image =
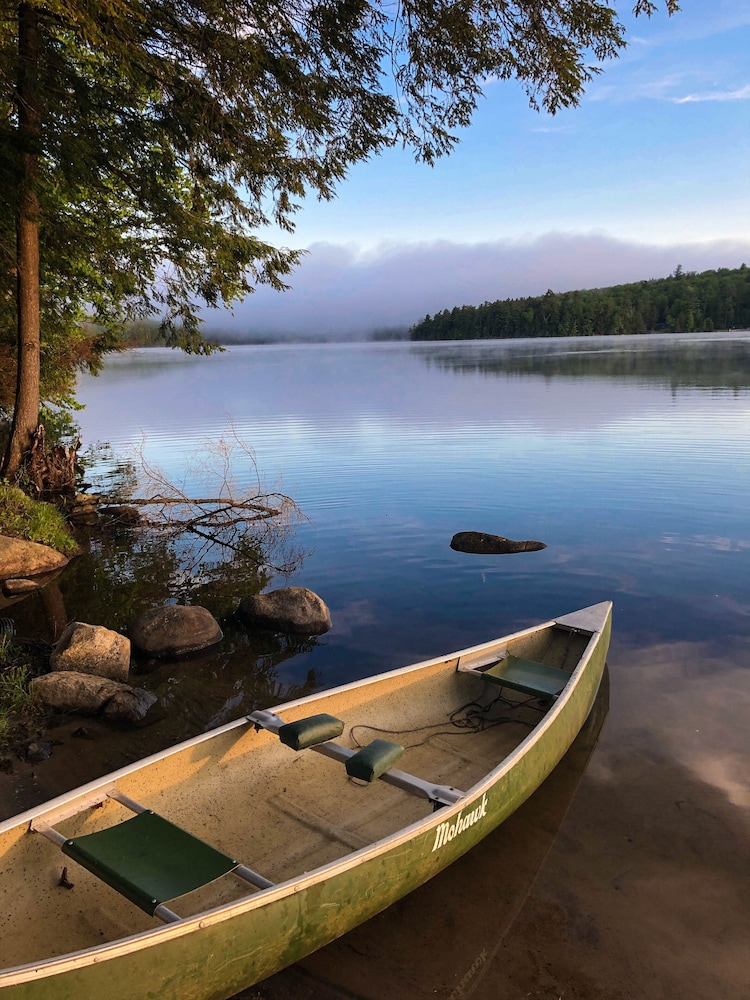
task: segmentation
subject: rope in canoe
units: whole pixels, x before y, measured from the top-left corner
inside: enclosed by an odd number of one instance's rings
[[[513,711],[523,708],[529,708],[541,714],[545,712],[547,708],[534,703],[539,700],[534,696],[521,701],[512,701],[506,698],[500,693],[486,705],[476,701],[470,701],[447,715],[447,721],[453,728],[445,730],[437,728],[445,725],[445,720],[424,726],[401,729],[392,729],[363,724],[357,724],[351,727],[350,735],[355,745],[359,747],[364,746],[355,733],[356,729],[399,736],[428,732],[427,736],[417,742],[404,745],[404,749],[411,749],[424,745],[434,738],[440,736],[457,736],[474,734],[503,724],[514,723],[533,729],[537,722],[532,722],[521,718],[505,716],[491,719],[488,714],[495,706],[500,705]]]

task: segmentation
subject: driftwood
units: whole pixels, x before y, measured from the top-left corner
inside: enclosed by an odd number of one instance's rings
[[[256,515],[241,517],[242,521],[282,516],[283,511],[281,507],[272,507],[250,499],[244,500],[239,499],[229,502],[226,497],[194,498],[181,495],[175,496],[156,495],[148,498],[127,498],[126,506],[171,505],[192,505],[197,506],[212,505],[211,512],[206,512],[197,519],[236,510],[254,510]],[[111,506],[121,506],[121,501],[112,501]],[[105,505],[110,505],[110,501],[101,501]]]

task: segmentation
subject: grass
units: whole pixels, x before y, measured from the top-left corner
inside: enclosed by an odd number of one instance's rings
[[[15,741],[19,717],[34,715],[35,707],[30,691],[30,682],[32,678],[31,666],[23,649],[14,644],[11,636],[3,633],[0,637],[0,748],[7,748]]]
[[[0,482],[0,534],[23,539],[52,547],[66,556],[74,556],[78,550],[77,544],[69,531],[64,517],[53,505],[31,499],[19,489],[4,482]]]

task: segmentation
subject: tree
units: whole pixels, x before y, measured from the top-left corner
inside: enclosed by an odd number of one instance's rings
[[[518,79],[533,105],[552,111],[575,104],[602,60],[615,56],[625,43],[623,29],[614,10],[599,0],[405,0],[394,6],[378,0],[9,0],[0,0],[0,230],[3,260],[0,269],[0,344],[5,344],[4,372],[16,371],[12,428],[2,474],[15,475],[37,425],[40,395],[57,402],[71,392],[77,368],[96,367],[103,353],[115,347],[123,322],[160,314],[166,343],[202,353],[211,349],[200,336],[198,308],[233,303],[262,281],[280,289],[300,256],[296,250],[274,247],[254,235],[271,219],[290,232],[298,200],[308,193],[330,199],[349,166],[399,142],[413,148],[417,159],[430,163],[456,145],[455,130],[469,124],[486,78]],[[653,14],[655,2],[637,0],[636,13]],[[671,14],[677,0],[664,0]]]

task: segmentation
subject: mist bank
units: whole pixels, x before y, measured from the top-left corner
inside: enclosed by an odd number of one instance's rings
[[[535,240],[473,243],[436,242],[383,244],[367,250],[353,244],[316,243],[310,246],[306,257],[290,278],[291,289],[281,294],[263,286],[232,310],[211,310],[204,313],[204,333],[211,339],[226,343],[311,339],[327,341],[400,337],[424,316],[460,305],[475,305],[503,299],[542,295],[549,289],[561,293],[666,277],[679,265],[687,272],[736,267],[750,260],[750,241],[727,240],[710,242],[649,245],[624,241],[601,233],[577,234],[551,233]]]

